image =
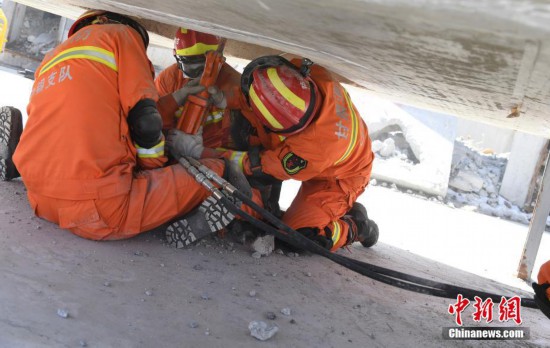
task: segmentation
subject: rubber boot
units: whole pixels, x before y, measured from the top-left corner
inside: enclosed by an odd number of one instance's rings
[[[366,208],[361,204],[356,202],[353,205],[352,209],[346,213],[346,214],[342,219],[347,222],[350,227],[348,231],[348,236],[347,245],[352,243],[358,241],[365,247],[371,247],[377,243],[379,235],[379,230],[377,225],[374,221],[369,219],[367,213]]]
[[[8,181],[20,176],[12,160],[12,157],[20,138],[23,129],[22,116],[20,111],[13,107],[0,107],[0,179],[4,181]]]
[[[183,248],[205,237],[210,234],[220,231],[230,224],[234,220],[234,215],[230,212],[212,196],[209,196],[197,207],[190,212],[179,219],[171,223],[166,230],[166,239],[169,244],[178,248]],[[253,193],[243,173],[230,162],[225,162],[224,178],[246,195],[250,197]],[[238,206],[243,202],[236,201],[233,197],[228,195],[228,199]]]

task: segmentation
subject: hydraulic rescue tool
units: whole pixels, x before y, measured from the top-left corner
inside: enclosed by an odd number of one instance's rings
[[[218,46],[217,50],[207,52],[204,70],[200,79],[200,85],[204,86],[205,90],[195,95],[188,96],[182,111],[182,115],[179,119],[176,128],[188,134],[196,134],[204,123],[210,106],[208,88],[215,85],[222,67],[225,62],[225,58],[223,55],[223,50],[225,45],[226,39],[222,38]]]

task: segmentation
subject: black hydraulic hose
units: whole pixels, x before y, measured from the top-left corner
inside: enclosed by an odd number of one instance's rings
[[[301,243],[287,234],[280,231],[260,220],[243,211],[237,207],[228,199],[224,196],[220,201],[230,212],[241,217],[255,226],[289,243],[303,248],[315,253],[325,256],[342,265],[358,273],[387,284],[408,290],[435,296],[449,298],[448,294],[444,291],[439,289],[435,289],[412,283],[404,282],[399,279],[392,278],[381,273],[374,272],[357,264],[345,262],[338,258],[331,258],[331,252],[315,244],[319,249],[311,247],[310,243]]]
[[[275,229],[270,229],[271,233],[276,235],[278,238],[283,239],[291,244],[297,244],[308,251],[320,254],[348,268],[353,269],[351,265],[366,268],[371,271],[394,278],[444,291],[447,293],[449,298],[456,298],[459,293],[472,300],[475,296],[484,297],[490,297],[493,301],[500,302],[501,295],[470,289],[449,284],[438,282],[385,268],[367,263],[341,255],[333,253],[320,246],[298,232],[292,229],[249,198],[237,190],[233,193],[235,197],[241,200],[259,213],[271,223],[286,233],[286,235]],[[529,298],[521,298],[521,305],[532,308],[538,308],[534,300]],[[273,230],[277,231],[274,234]]]
[[[195,159],[189,158],[187,164],[181,163],[187,168],[191,164],[194,169],[198,169],[205,177],[219,184],[222,188],[257,212],[274,226],[269,225],[262,221],[241,210],[225,197],[214,196],[232,213],[240,216],[255,226],[267,232],[288,243],[328,258],[337,263],[356,272],[373,279],[411,291],[447,298],[456,298],[459,293],[466,298],[473,300],[475,296],[490,298],[495,302],[500,302],[502,295],[498,295],[434,281],[374,265],[333,253],[317,244],[285,224],[279,219],[256,203],[249,197],[241,192],[224,179]],[[521,304],[526,307],[533,308],[538,308],[534,300],[521,297]]]
[[[343,266],[356,272],[387,284],[392,285],[408,290],[433,295],[438,297],[451,298],[455,299],[460,294],[469,299],[474,300],[475,296],[483,298],[490,298],[498,304],[501,300],[501,295],[465,288],[438,282],[415,276],[370,264],[341,255],[332,252],[322,247],[296,231],[291,229],[283,232],[255,218],[241,210],[233,213],[242,217],[257,227],[267,232],[288,243],[325,257]],[[521,297],[521,304],[526,307],[535,308],[539,308],[533,299]],[[248,205],[245,201],[244,195],[236,194],[237,198],[242,199],[244,203]],[[381,275],[385,278],[377,277]]]

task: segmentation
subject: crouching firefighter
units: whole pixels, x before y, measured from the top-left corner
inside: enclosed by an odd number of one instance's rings
[[[537,279],[539,284],[533,283],[532,285],[535,292],[534,298],[537,305],[542,312],[550,319],[550,260],[541,266]]]
[[[375,222],[368,217],[365,207],[355,201],[368,185],[374,157],[367,128],[345,89],[332,76],[326,69],[306,59],[289,61],[279,56],[267,56],[255,59],[244,69],[241,82],[242,93],[240,110],[248,126],[241,124],[240,129],[251,129],[247,141],[251,146],[245,152],[229,151],[224,155],[238,165],[253,185],[258,182],[272,189],[263,202],[276,212],[278,197],[277,182],[292,179],[301,181],[301,188],[288,209],[282,216],[283,222],[328,249],[333,251],[358,241],[368,248],[378,241],[378,228]]]
[[[28,121],[14,154],[13,160],[27,188],[29,202],[36,215],[54,223],[81,237],[94,240],[111,240],[128,238],[178,218],[191,226],[221,226],[206,221],[220,215],[204,213],[218,208],[209,195],[180,164],[166,166],[165,139],[162,131],[162,119],[157,108],[158,94],[153,81],[154,70],[146,55],[149,38],[147,32],[139,23],[127,17],[107,11],[92,10],[84,13],[70,28],[67,39],[46,56],[36,71],[34,84],[28,108]],[[208,159],[201,162],[220,176],[229,170],[221,159]],[[170,150],[177,156],[192,154],[195,143],[180,145],[177,141]],[[188,94],[203,90],[198,86],[186,90]],[[183,154],[173,149],[177,148],[188,151]]]

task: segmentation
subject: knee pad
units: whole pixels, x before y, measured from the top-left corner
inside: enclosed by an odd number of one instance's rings
[[[162,119],[156,107],[156,104],[153,100],[145,99],[140,101],[131,109],[127,119],[130,129],[132,140],[140,146],[144,148],[150,148],[158,144],[162,136]]]

